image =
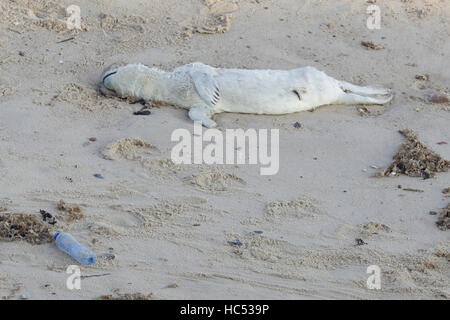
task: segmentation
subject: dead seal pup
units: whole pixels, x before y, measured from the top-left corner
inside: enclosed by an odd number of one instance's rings
[[[115,95],[124,98],[129,97],[179,106],[189,110],[189,116],[192,120],[201,122],[206,128],[215,127],[216,123],[211,119],[212,115],[223,112],[249,113],[260,114],[284,114],[314,109],[318,106],[332,104],[385,104],[393,98],[388,89],[360,86],[334,79],[313,67],[306,67],[289,70],[252,70],[216,68],[197,62],[176,68],[171,73],[155,68],[151,68],[142,64],[131,64],[108,70],[101,77],[101,91],[106,94]]]

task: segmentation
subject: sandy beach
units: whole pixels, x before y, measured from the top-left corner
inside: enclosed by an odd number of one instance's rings
[[[443,0],[322,0],[318,1],[274,0],[109,0],[0,0],[0,299],[97,299],[141,297],[152,299],[450,299],[450,236],[447,215],[440,213],[450,203],[450,176],[444,159],[438,172],[419,171],[417,175],[399,172],[383,174],[407,138],[398,131],[408,129],[417,135],[409,142],[450,161],[450,2]],[[171,133],[181,127],[193,132],[193,124],[185,110],[171,106],[150,106],[151,115],[134,115],[143,105],[122,99],[106,97],[99,92],[100,75],[110,64],[138,62],[168,71],[196,60],[220,68],[285,69],[312,66],[335,78],[361,85],[373,85],[392,89],[395,98],[387,105],[328,105],[309,112],[270,116],[249,114],[223,113],[214,117],[220,131],[230,128],[279,129],[279,172],[274,175],[260,175],[260,165],[173,164]],[[78,263],[57,248],[50,237],[56,232],[67,232],[93,251],[115,259],[100,258],[93,266],[81,266],[81,290],[68,290],[66,267]],[[73,4],[81,8],[81,29],[68,30],[66,8]],[[381,16],[380,29],[367,28],[367,6],[377,5]],[[381,289],[367,288],[368,266],[380,267]],[[13,223],[7,221],[13,214],[23,214]],[[44,221],[41,210],[53,216]]]

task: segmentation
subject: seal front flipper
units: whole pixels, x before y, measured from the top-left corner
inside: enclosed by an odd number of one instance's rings
[[[206,68],[192,68],[189,72],[191,78],[194,83],[196,91],[202,99],[208,106],[213,107],[220,101],[221,97],[220,89],[212,71]]]
[[[190,109],[188,114],[189,114],[190,119],[194,121],[198,121],[204,126],[208,128],[211,128],[216,127],[217,124],[210,118],[213,113],[209,107],[194,107]]]

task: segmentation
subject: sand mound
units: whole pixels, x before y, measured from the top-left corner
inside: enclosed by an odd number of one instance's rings
[[[206,172],[202,172],[198,174],[193,175],[191,179],[191,183],[200,189],[205,191],[214,192],[223,192],[229,190],[229,188],[238,183],[243,185],[245,182],[244,180],[233,174],[226,173],[214,171],[208,171]]]
[[[157,204],[146,207],[131,208],[126,211],[137,217],[141,222],[141,227],[148,228],[156,226],[160,226],[166,221],[170,219],[174,216],[178,215],[184,212],[187,208],[186,204],[165,200]]]
[[[298,199],[287,201],[277,201],[271,202],[266,205],[265,214],[266,219],[267,218],[292,217],[299,218],[314,218],[320,215],[320,210],[317,205],[316,201],[312,200],[305,196],[303,196]]]
[[[103,13],[99,15],[100,21],[100,26],[103,30],[108,31],[134,32],[145,33],[150,31],[148,25],[154,22],[154,18],[148,18],[140,16],[132,15],[127,15],[120,17],[116,17],[110,14]]]
[[[87,228],[92,236],[99,236],[103,238],[107,238],[107,239],[120,237],[122,234],[120,228],[117,228],[109,223],[108,223],[97,221],[94,222],[87,225]]]
[[[232,13],[238,9],[238,5],[235,3],[227,1],[222,1],[210,0],[204,2],[207,7],[207,13],[200,15],[193,20],[191,26],[187,28],[184,34],[188,33],[190,38],[192,33],[209,34],[225,33],[229,31],[231,27]]]
[[[148,150],[157,149],[153,145],[139,138],[125,138],[117,141],[106,148],[103,153],[104,158],[110,160],[117,160],[121,159],[132,160],[143,160],[146,154],[150,154]]]
[[[403,129],[400,133],[405,136],[407,142],[401,145],[398,151],[393,158],[394,162],[384,171],[384,175],[404,174],[413,177],[422,177],[426,178],[433,177],[436,172],[447,172],[450,165],[450,161],[445,160],[418,140],[417,134],[413,131],[408,129]]]
[[[104,108],[117,108],[119,105],[118,101],[111,99],[104,99],[101,94],[97,90],[84,86],[74,83],[67,83],[60,91],[51,101],[60,101],[69,103],[73,105],[76,105],[85,110],[92,111],[102,110]]]
[[[270,269],[270,274],[286,279],[307,280],[309,276],[318,274],[312,270],[327,270],[331,272],[336,269],[345,270],[350,266],[360,266],[365,268],[370,265],[374,264],[382,266],[383,276],[383,292],[409,293],[414,292],[422,294],[426,292],[435,296],[448,296],[447,289],[449,282],[445,274],[448,267],[448,249],[444,248],[428,250],[420,253],[412,253],[392,254],[365,246],[357,246],[346,248],[321,247],[312,249],[283,240],[271,238],[263,235],[251,233],[251,234],[239,236],[241,246],[231,245],[232,253],[246,261],[248,268],[257,273]],[[366,288],[366,278],[361,281],[361,288]]]
[[[9,241],[24,240],[32,244],[39,244],[51,241],[52,237],[48,225],[40,221],[37,216],[28,214],[8,214],[0,216],[0,239]]]
[[[15,29],[30,29],[34,26],[42,27],[55,32],[68,32],[75,33],[80,31],[76,29],[68,30],[66,21],[68,17],[66,12],[66,8],[59,4],[58,1],[40,0],[17,0],[13,1],[3,1],[0,4],[0,22],[6,24]],[[81,25],[82,30],[87,30],[83,23]]]
[[[120,289],[114,289],[112,295],[103,295],[98,298],[101,300],[151,300],[152,296],[152,293],[145,295],[141,293],[120,293]]]
[[[182,169],[182,165],[176,165],[170,158],[160,158],[161,153],[159,149],[151,144],[139,138],[123,138],[106,147],[103,153],[103,158],[110,160],[127,160],[139,162],[143,168],[152,172],[151,176],[156,179],[166,182],[175,177],[174,174]]]
[[[373,234],[376,233],[380,231],[385,232],[391,232],[391,228],[388,226],[384,224],[377,222],[372,222],[372,221],[368,223],[361,226],[362,231],[365,233]]]
[[[192,32],[196,33],[205,34],[209,34],[224,33],[228,32],[231,26],[231,22],[232,14],[227,14],[223,15],[211,15],[203,19],[203,21],[192,27]]]
[[[82,219],[84,216],[79,206],[75,204],[66,203],[62,200],[60,200],[57,206],[57,209],[66,213],[64,217],[66,221],[71,222]]]

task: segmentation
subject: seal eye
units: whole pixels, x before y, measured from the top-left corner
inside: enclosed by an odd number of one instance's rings
[[[102,81],[104,84],[105,79],[112,75],[116,74],[118,72],[116,71],[109,73],[104,76]]]

